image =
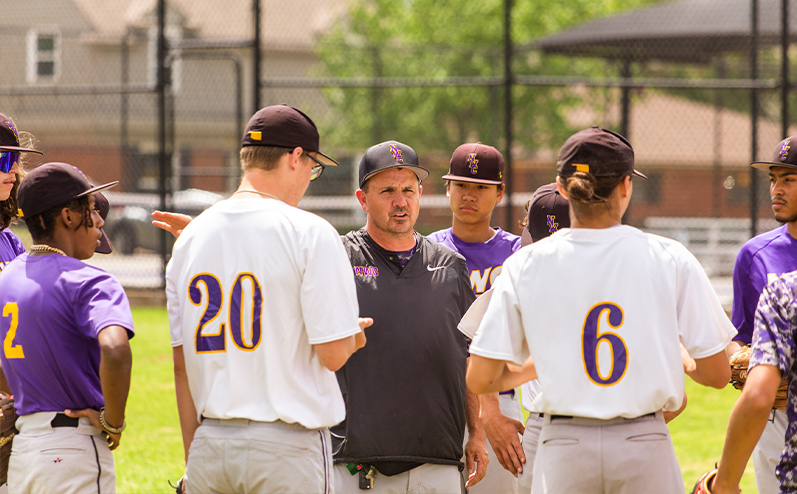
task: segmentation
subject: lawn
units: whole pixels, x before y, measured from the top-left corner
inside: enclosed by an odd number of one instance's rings
[[[127,412],[128,429],[123,435],[121,444],[115,453],[118,491],[122,494],[170,493],[168,480],[177,481],[184,471],[183,454],[173,386],[171,351],[166,312],[164,308],[135,308],[133,312],[136,328],[136,336],[131,342],[134,357],[132,383]],[[683,472],[686,490],[690,490],[698,476],[719,460],[730,411],[740,392],[729,386],[721,391],[700,387],[687,378],[688,406],[683,414],[670,424],[675,450]],[[756,493],[751,462],[740,486],[745,494]]]

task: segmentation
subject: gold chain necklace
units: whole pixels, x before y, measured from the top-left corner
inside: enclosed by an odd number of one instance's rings
[[[49,252],[59,254],[68,257],[66,253],[60,249],[44,244],[35,244],[30,247],[29,251],[42,252]]]
[[[282,201],[281,200],[281,199],[271,194],[251,189],[245,189],[237,191],[236,192],[232,194],[234,195],[239,193],[248,192],[258,194],[262,196],[271,198]]]

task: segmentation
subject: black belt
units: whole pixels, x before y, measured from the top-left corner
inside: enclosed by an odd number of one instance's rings
[[[55,428],[58,427],[75,427],[75,428],[79,426],[79,418],[75,418],[67,416],[63,413],[57,413],[50,423],[51,427]]]
[[[594,419],[587,417],[579,417],[560,415],[551,415],[551,420],[562,419],[586,418],[594,420],[602,420],[600,419]],[[656,412],[653,412],[636,417],[627,420],[635,420],[640,418],[649,417],[654,417]],[[606,419],[609,420],[614,420],[612,419]]]

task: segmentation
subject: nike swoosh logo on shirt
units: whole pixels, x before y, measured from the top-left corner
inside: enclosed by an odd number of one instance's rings
[[[443,269],[447,266],[443,266],[435,267],[434,268],[430,265],[427,265],[427,268],[430,272],[442,269]]]

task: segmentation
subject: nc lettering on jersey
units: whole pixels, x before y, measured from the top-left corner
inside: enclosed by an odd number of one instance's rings
[[[353,266],[355,276],[370,276],[375,277],[379,275],[378,268],[374,266]]]
[[[470,276],[471,286],[477,296],[487,291],[491,287],[495,280],[501,272],[503,266],[497,266],[493,267],[489,267],[483,271],[477,270],[472,270]]]

